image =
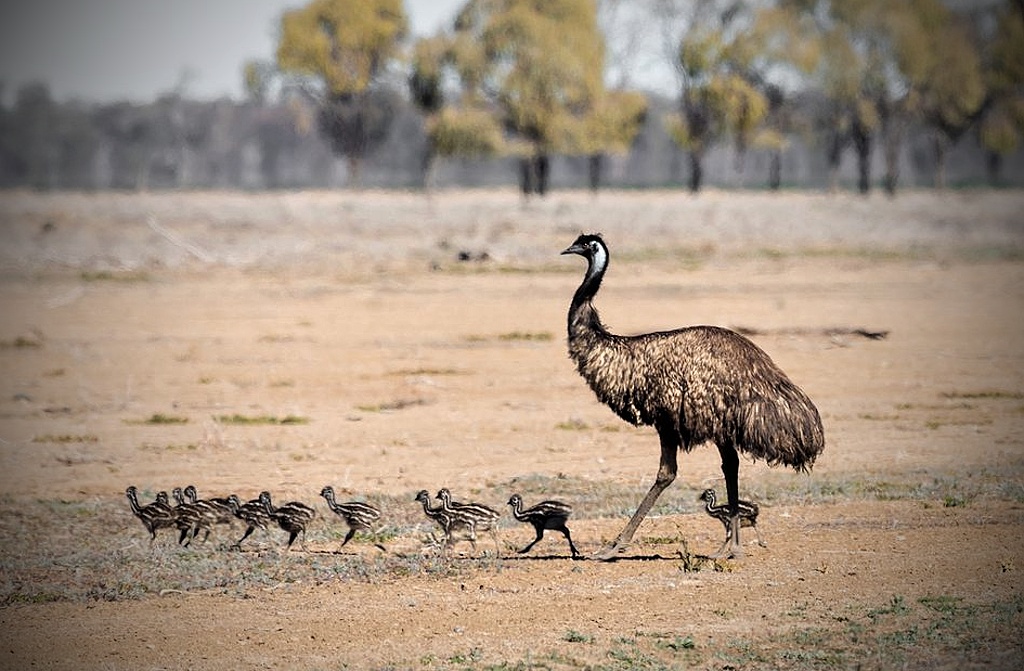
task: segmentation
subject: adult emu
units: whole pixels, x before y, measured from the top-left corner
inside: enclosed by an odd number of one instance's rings
[[[677,476],[677,453],[709,441],[719,448],[732,520],[730,548],[719,553],[740,557],[738,495],[739,450],[772,466],[782,464],[807,472],[824,447],[824,435],[819,413],[811,401],[757,345],[731,330],[710,326],[698,326],[625,337],[610,333],[602,323],[593,302],[609,263],[609,250],[599,235],[582,235],[562,253],[583,256],[589,264],[584,279],[574,295],[568,313],[568,350],[580,373],[598,397],[622,419],[634,425],[653,425],[659,434],[661,450],[660,463],[655,482],[615,541],[595,555],[598,559],[612,559],[629,544],[637,528],[660,495]]]

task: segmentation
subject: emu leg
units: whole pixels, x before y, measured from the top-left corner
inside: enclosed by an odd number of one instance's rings
[[[256,527],[249,525],[246,530],[242,537],[238,541],[234,542],[236,543],[232,546],[240,550],[241,550],[241,542],[245,540],[249,536],[252,534]]]
[[[723,557],[727,555],[727,548],[731,541],[731,534],[727,534],[727,535],[719,549],[714,553],[708,556],[713,559]]]
[[[730,541],[728,550],[724,552],[725,546],[712,557],[724,557],[740,558],[743,553],[739,537],[740,520],[738,510],[738,481],[739,457],[737,452],[733,446],[718,446],[722,460],[722,469],[726,482],[730,515],[730,525],[728,541]]]
[[[354,536],[356,532],[356,528],[350,528],[343,541],[339,549],[344,547]]]
[[[757,528],[756,524],[752,524],[751,526],[754,531],[757,538],[758,545],[762,547],[767,548],[767,544],[763,541]]]
[[[572,556],[574,559],[578,557],[580,553],[572,541],[570,533],[568,527],[564,524],[554,529],[561,532],[566,538],[570,546]]]
[[[519,554],[523,554],[528,552],[533,546],[543,538],[544,530],[544,526],[536,526],[535,529],[536,536],[535,539],[522,549],[518,551]]]
[[[594,555],[595,559],[606,561],[611,560],[628,546],[636,530],[663,491],[673,482],[677,474],[677,453],[681,444],[680,437],[676,431],[663,428],[659,428],[659,436],[661,440],[661,455],[659,469],[654,483],[630,520],[611,545],[601,550]]]
[[[501,555],[500,544],[497,530],[493,525],[490,530],[493,539],[495,544],[496,552],[496,558],[500,558]]]

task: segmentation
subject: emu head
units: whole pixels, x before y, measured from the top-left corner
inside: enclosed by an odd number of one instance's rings
[[[560,254],[577,254],[589,259],[592,259],[599,254],[602,250],[606,253],[607,249],[600,234],[582,234],[573,243]]]
[[[588,260],[588,269],[587,276],[589,277],[603,273],[607,266],[609,257],[608,250],[600,234],[582,234],[573,243],[560,254],[577,254]]]
[[[518,494],[513,494],[506,504],[515,507],[522,506],[522,497]]]
[[[426,490],[420,490],[416,496],[414,500],[421,502],[429,502],[430,498],[429,492]]]

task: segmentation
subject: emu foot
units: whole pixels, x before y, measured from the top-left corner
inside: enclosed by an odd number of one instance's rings
[[[739,559],[743,558],[744,554],[742,547],[738,545],[727,545],[722,546],[719,550],[707,556],[711,559]]]
[[[734,542],[730,534],[717,551],[708,555],[708,559],[739,559],[743,557],[743,550],[739,543]]]
[[[613,561],[629,547],[628,543],[616,542],[600,550],[591,556],[593,559],[601,561]]]

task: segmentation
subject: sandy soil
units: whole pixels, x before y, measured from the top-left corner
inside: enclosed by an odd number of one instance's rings
[[[570,528],[582,551],[594,552],[617,532],[655,474],[658,447],[653,429],[627,427],[593,397],[565,355],[564,312],[583,271],[581,259],[557,255],[582,230],[604,232],[613,263],[597,302],[610,329],[629,333],[700,323],[758,329],[754,338],[818,403],[828,446],[810,476],[742,463],[742,492],[769,492],[759,525],[769,548],[749,545],[745,558],[695,572],[684,570],[682,552],[710,553],[721,541],[721,526],[699,511],[694,494],[707,485],[723,490],[715,450],[701,447],[680,458],[681,477],[668,494],[684,512],[658,512],[642,525],[632,549],[618,562],[570,561],[562,539],[547,538],[530,555],[496,558],[487,539],[475,558],[462,551],[447,567],[313,581],[299,579],[240,590],[166,590],[136,599],[11,601],[0,608],[3,668],[609,668],[892,668],[1019,668],[1024,654],[1016,633],[1024,624],[1024,340],[1020,336],[1024,298],[1024,195],[1018,192],[910,193],[895,200],[802,194],[558,194],[524,207],[514,194],[451,192],[425,199],[415,194],[310,194],[4,195],[0,204],[0,488],[5,506],[30,506],[39,501],[90,501],[119,506],[103,532],[139,562],[167,562],[193,551],[216,557],[220,549],[180,550],[167,535],[151,551],[122,497],[128,483],[149,493],[194,482],[202,493],[301,499],[330,515],[316,493],[328,482],[351,497],[385,497],[413,516],[415,491],[443,487],[501,508],[519,479],[636,489],[637,499],[616,515],[578,507]],[[0,558],[8,568],[50,529],[11,524],[0,525]],[[313,552],[331,562],[336,543],[316,539],[288,556],[260,538],[253,562],[288,562]],[[389,554],[431,554],[420,542],[425,523],[388,541]],[[217,417],[305,417],[303,424],[238,426]],[[533,536],[529,527],[505,523],[502,541],[519,547]],[[361,540],[351,550],[369,566],[382,559],[372,544]],[[888,332],[881,341],[828,331],[839,326]],[[183,418],[183,424],[150,424],[153,415]]]

